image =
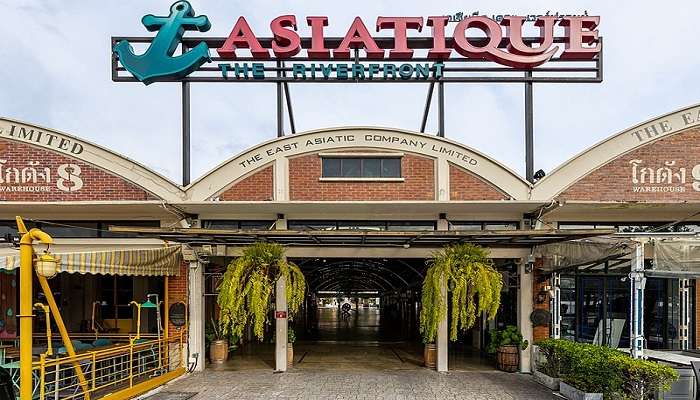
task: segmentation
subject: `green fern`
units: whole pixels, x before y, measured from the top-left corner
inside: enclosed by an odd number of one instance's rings
[[[458,331],[466,331],[476,323],[476,316],[486,312],[488,319],[494,318],[500,305],[500,296],[503,283],[501,274],[494,268],[487,249],[478,246],[466,243],[448,246],[438,252],[434,253],[422,285],[422,301],[420,315],[420,331],[426,344],[434,342],[437,333],[439,322],[446,316],[447,308],[445,304],[446,300],[441,292],[441,281],[444,276],[448,291],[452,291],[450,323],[450,341],[456,341]]]
[[[298,311],[304,299],[306,284],[304,276],[298,267],[292,263],[286,261],[284,254],[284,248],[279,244],[259,242],[244,249],[242,255],[231,262],[223,276],[218,288],[217,302],[220,308],[220,314],[219,325],[224,336],[231,334],[241,338],[247,323],[252,323],[254,335],[262,342],[265,324],[269,324],[268,313],[273,290],[277,279],[286,279],[288,312],[291,318]]]

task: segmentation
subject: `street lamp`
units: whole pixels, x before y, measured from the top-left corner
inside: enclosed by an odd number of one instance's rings
[[[36,258],[34,263],[37,273],[46,278],[49,279],[53,278],[57,273],[58,265],[58,260],[49,252],[48,245],[44,253]]]

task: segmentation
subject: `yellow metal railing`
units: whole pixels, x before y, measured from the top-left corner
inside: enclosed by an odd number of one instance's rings
[[[101,349],[78,352],[74,358],[64,354],[52,358],[43,353],[37,361],[33,362],[32,371],[34,381],[32,399],[82,399],[88,397],[94,399],[132,388],[149,380],[161,377],[169,372],[185,366],[186,356],[183,341],[183,334],[170,340],[144,338],[136,340],[132,339],[127,343],[115,345]],[[76,362],[87,382],[82,383],[78,376]]]

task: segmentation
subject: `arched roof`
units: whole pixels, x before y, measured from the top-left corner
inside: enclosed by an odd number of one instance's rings
[[[563,191],[598,168],[632,151],[648,144],[691,128],[700,126],[700,104],[696,104],[651,119],[624,130],[604,140],[585,150],[567,161],[536,183],[532,190],[531,200],[548,200],[554,198]]]
[[[137,186],[165,201],[179,201],[184,199],[184,192],[179,186],[152,170],[135,161],[92,143],[68,134],[40,126],[6,118],[0,117],[0,138],[41,148],[81,161],[103,170]],[[21,135],[19,128],[24,128],[25,135]],[[77,143],[80,147],[74,147]]]
[[[286,136],[267,141],[248,149],[224,162],[191,184],[186,189],[188,200],[203,201],[219,193],[232,183],[260,168],[271,164],[280,159],[309,153],[356,148],[387,150],[420,154],[456,165],[480,177],[514,199],[522,200],[527,199],[530,187],[528,183],[513,171],[480,152],[445,138],[408,131],[395,129],[371,127],[344,127],[309,131]]]

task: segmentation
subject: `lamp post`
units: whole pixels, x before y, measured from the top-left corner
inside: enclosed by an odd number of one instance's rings
[[[34,251],[32,242],[37,241],[49,245],[53,243],[52,237],[40,230],[35,228],[27,230],[25,225],[20,216],[16,218],[19,232],[22,235],[20,241],[20,313],[18,316],[20,320],[20,398],[25,399],[31,399],[33,390],[32,379],[32,344],[33,328],[32,323],[33,311],[32,272]],[[44,258],[40,257],[42,265],[50,263],[48,251]]]

